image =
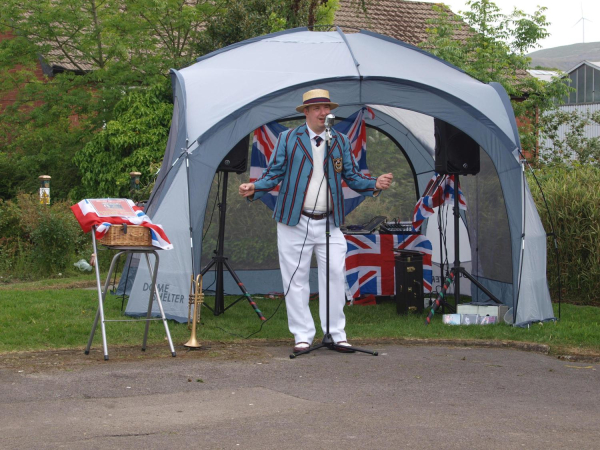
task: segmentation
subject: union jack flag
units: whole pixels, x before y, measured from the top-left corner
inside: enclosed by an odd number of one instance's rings
[[[452,205],[454,201],[454,182],[455,178],[454,175],[439,175],[436,173],[429,182],[424,191],[423,195],[418,201],[415,206],[412,224],[413,230],[418,231],[424,221],[434,213],[433,209],[443,204],[447,204]],[[466,200],[459,184],[459,209],[467,210]]]
[[[346,266],[346,278],[350,294],[353,299],[365,294],[372,294],[382,296],[390,296],[395,295],[395,266],[394,249],[399,249],[419,251],[423,254],[423,284],[425,292],[431,292],[432,274],[432,267],[431,263],[432,247],[431,243],[425,236],[416,235],[369,234],[367,235],[345,235],[347,243]]]
[[[454,198],[454,194],[455,190],[454,185],[455,178],[453,174],[449,176],[447,176],[446,183],[444,190],[444,194],[445,204],[453,204]],[[462,191],[459,183],[459,209],[463,210],[467,210],[466,200]]]
[[[348,136],[351,146],[351,150],[361,172],[370,177],[366,159],[366,130],[365,119],[371,119],[375,117],[374,113],[369,107],[364,107],[346,119],[333,126],[335,130]],[[253,140],[251,157],[250,182],[254,182],[261,176],[263,171],[267,166],[277,141],[279,134],[288,128],[276,122],[271,122],[255,130]],[[344,209],[346,216],[363,201],[365,197],[349,188],[344,181],[342,185],[344,197]],[[275,209],[279,189],[279,185],[274,189],[259,199],[271,210]]]

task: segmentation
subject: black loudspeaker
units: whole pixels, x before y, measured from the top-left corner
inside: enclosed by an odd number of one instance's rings
[[[406,314],[409,310],[412,312],[422,313],[424,309],[423,269],[423,256],[420,252],[403,250],[395,253],[395,274],[396,292],[395,297],[397,314]]]
[[[249,134],[236,144],[221,162],[216,171],[227,172],[234,172],[238,174],[244,173],[247,169],[248,152],[249,142]]]
[[[480,170],[480,149],[478,144],[468,135],[457,128],[443,121],[436,118],[434,119],[435,135],[435,171],[441,174],[476,175]]]

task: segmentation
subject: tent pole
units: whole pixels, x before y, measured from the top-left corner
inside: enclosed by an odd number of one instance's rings
[[[440,279],[442,283],[441,289],[443,285],[444,275],[444,271],[445,267],[443,251],[443,240],[442,217],[442,211],[443,205],[440,205],[440,208],[438,208],[438,225],[440,257]],[[432,306],[431,295],[430,296],[430,301],[429,305]]]
[[[521,168],[521,183],[522,199],[521,197],[522,204],[521,215],[522,219],[521,236],[521,248],[519,262],[519,269],[517,287],[516,296],[513,301],[513,326],[516,322],[517,312],[519,299],[522,276],[522,272],[524,256],[525,238],[525,212],[526,214],[525,205],[526,200],[525,185],[525,179],[524,162],[522,156],[519,161]]]
[[[216,288],[214,310],[214,316],[218,315],[224,312],[224,280],[223,276],[224,248],[225,223],[226,217],[227,200],[228,178],[228,171],[223,171],[223,186],[221,203],[219,206],[219,224],[218,239],[216,261]]]
[[[191,198],[190,187],[189,158],[189,154],[186,150],[186,174],[187,178],[186,182],[187,186],[188,204],[188,216],[190,239],[191,265],[192,265],[192,277],[194,278],[196,275],[194,260],[193,237],[193,230],[191,210]],[[186,141],[186,147],[187,145],[187,139]]]
[[[547,237],[552,236],[555,252],[556,265],[558,281],[558,319],[562,318],[561,317],[561,304],[562,298],[561,294],[562,290],[560,264],[559,252],[556,233],[554,225],[548,203],[545,197],[542,187],[531,166],[524,157],[521,152],[521,156],[525,161],[528,165],[530,172],[534,179],[539,189],[547,211],[551,229],[551,233],[546,233]]]

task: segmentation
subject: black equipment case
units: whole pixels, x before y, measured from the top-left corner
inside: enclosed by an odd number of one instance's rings
[[[409,310],[415,312],[422,313],[424,309],[423,269],[423,256],[420,252],[412,251],[402,250],[395,252],[395,272],[396,292],[395,297],[397,312],[399,314],[406,314]]]

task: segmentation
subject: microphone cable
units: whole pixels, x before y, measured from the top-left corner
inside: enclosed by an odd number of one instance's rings
[[[217,325],[214,326],[223,332],[242,339],[247,339],[261,332],[263,327],[278,311],[282,303],[285,299],[291,287],[291,284],[296,273],[300,266],[302,260],[303,250],[307,240],[311,218],[307,216],[307,222],[306,231],[300,253],[297,266],[291,276],[287,287],[274,312],[264,321],[262,321],[260,326],[257,330],[246,336],[243,336],[233,332],[231,332]],[[318,201],[320,192],[326,177],[325,178],[325,172],[320,182],[315,203],[312,209],[314,213]],[[326,220],[330,220],[328,216]],[[325,159],[326,155],[324,155],[324,161]]]

